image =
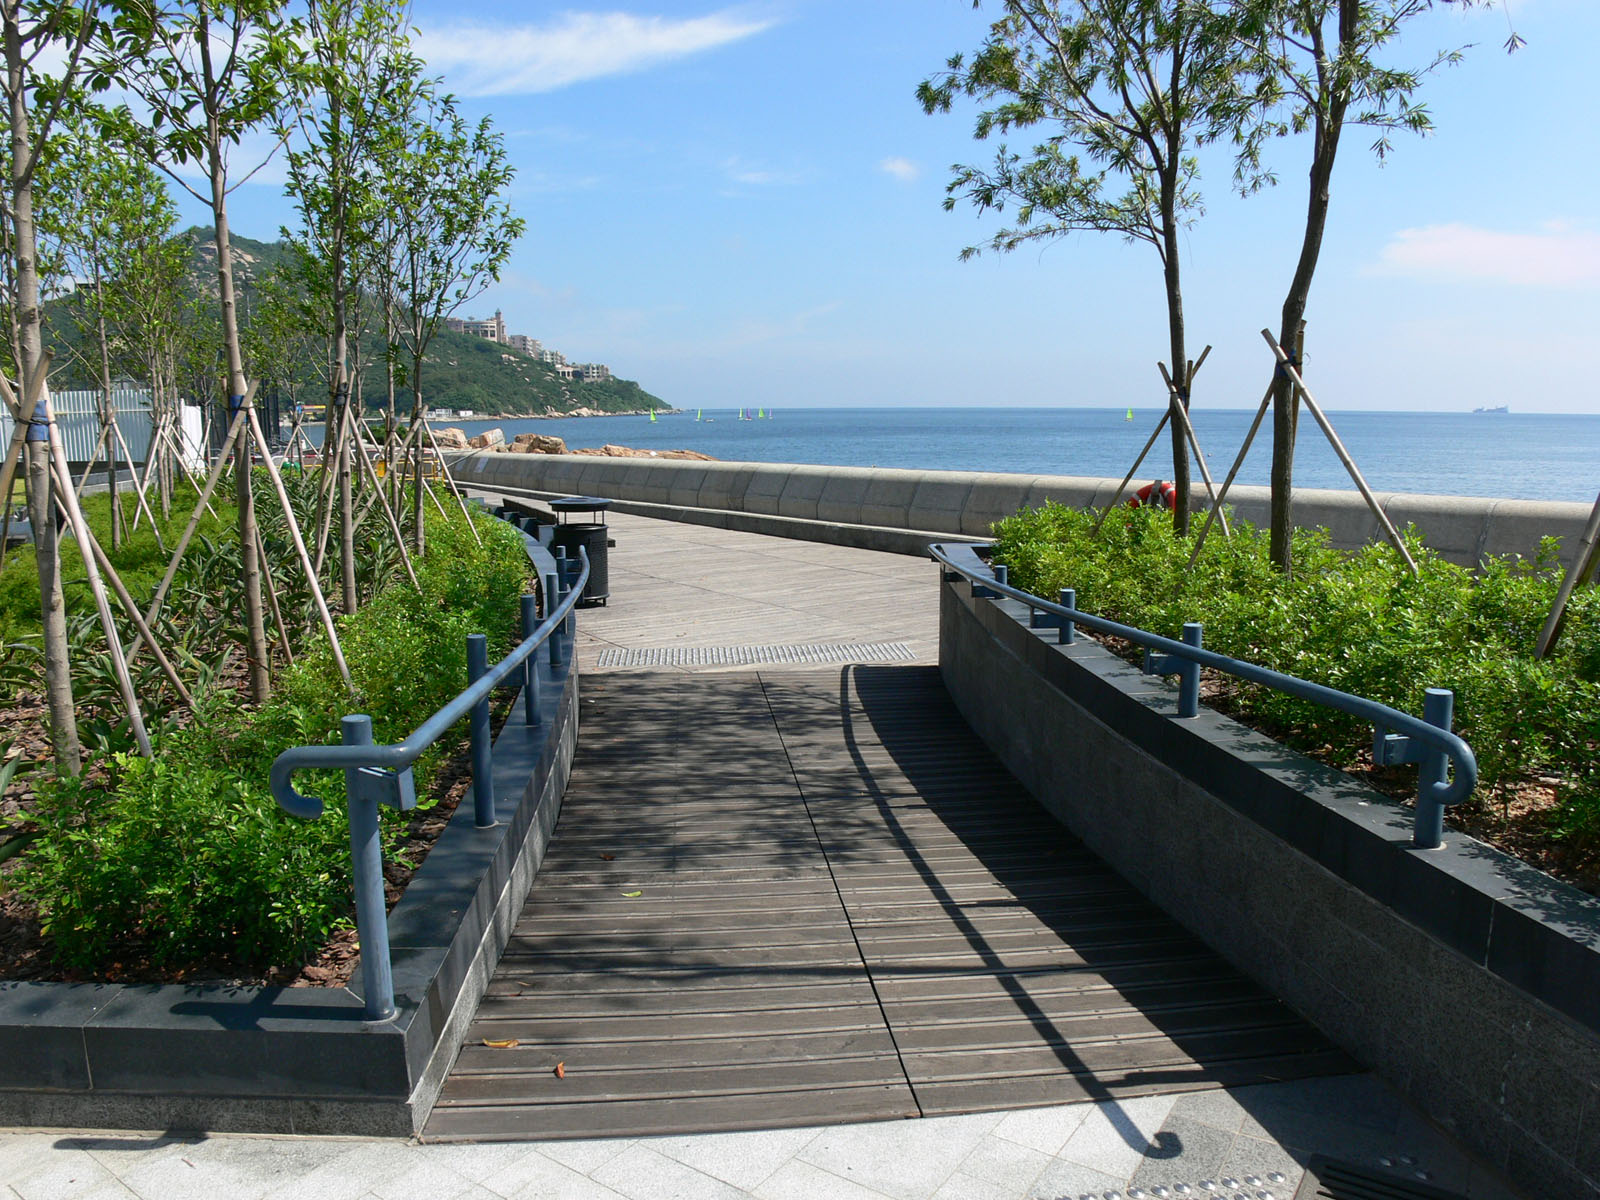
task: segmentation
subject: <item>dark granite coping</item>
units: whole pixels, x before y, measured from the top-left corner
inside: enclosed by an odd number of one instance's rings
[[[1012,600],[972,601],[969,585],[944,582],[977,610],[986,627],[1026,664],[1124,738],[1435,938],[1593,1033],[1600,1033],[1600,900],[1466,835],[1447,828],[1444,846],[1432,851],[1411,846],[1411,811],[1347,775],[1291,751],[1271,739],[1203,706],[1197,718],[1176,719],[1176,687],[1143,673],[1088,639],[1062,647],[1056,629],[1029,629],[1027,606]]]
[[[175,1107],[199,1126],[270,1131],[410,1133],[431,1101],[423,1076],[443,1075],[436,1054],[453,1052],[440,1041],[485,950],[496,960],[505,936],[497,911],[525,848],[540,856],[557,816],[576,731],[578,675],[571,662],[552,670],[545,655],[535,655],[540,678],[540,725],[525,726],[520,696],[493,747],[497,825],[477,829],[470,795],[464,798],[388,918],[397,1016],[383,1023],[364,1022],[359,976],[349,988],[325,988],[0,982],[0,1123],[163,1126],[163,1114]],[[76,1094],[86,1102],[80,1111],[63,1102]]]

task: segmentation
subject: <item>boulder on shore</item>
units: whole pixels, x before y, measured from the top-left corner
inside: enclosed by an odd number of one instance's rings
[[[504,433],[497,426],[469,439],[469,447],[476,449],[484,450],[498,448],[504,446],[506,441]]]
[[[511,448],[515,453],[562,454],[568,453],[564,439],[555,436],[529,432],[515,435]]]
[[[434,437],[441,450],[466,450],[470,448],[467,437],[462,429],[454,427],[445,427],[432,430]]]
[[[702,461],[718,461],[711,456],[690,450],[665,450],[659,451],[633,448],[612,444],[607,444],[599,448],[582,448],[568,451],[573,454],[597,456]]]

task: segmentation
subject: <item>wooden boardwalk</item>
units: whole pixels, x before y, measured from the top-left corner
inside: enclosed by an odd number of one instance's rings
[[[424,1135],[431,1140],[674,1133],[958,1112],[1286,1079],[1352,1069],[1321,1036],[1166,918],[1048,817],[963,724],[931,666],[872,665],[825,669],[585,676],[583,734],[557,836]]]

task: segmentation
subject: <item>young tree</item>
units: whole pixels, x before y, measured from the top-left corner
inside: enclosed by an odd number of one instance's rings
[[[1005,0],[984,41],[970,61],[958,54],[949,60],[945,71],[921,83],[916,94],[926,112],[948,111],[957,95],[983,103],[974,132],[977,139],[1039,129],[1043,139],[1025,156],[1001,144],[990,167],[956,165],[944,204],[948,211],[963,196],[981,211],[1014,209],[1015,223],[992,236],[988,248],[1000,252],[1078,232],[1110,232],[1151,247],[1161,260],[1175,393],[1169,403],[1187,409],[1190,389],[1178,235],[1202,214],[1195,149],[1238,128],[1252,99],[1241,88],[1243,59],[1230,14],[1190,0]],[[1188,528],[1189,458],[1184,419],[1174,410],[1172,422],[1173,475],[1178,495],[1173,519],[1180,534]],[[963,259],[980,252],[969,246]]]
[[[101,395],[101,423],[107,459],[113,547],[121,543],[123,519],[119,491],[118,453],[112,385],[113,360],[121,353],[112,343],[123,318],[129,288],[141,286],[126,277],[138,249],[152,238],[161,239],[170,229],[176,213],[156,171],[146,161],[120,152],[103,138],[91,112],[79,106],[66,114],[51,170],[57,183],[52,224],[57,228],[63,266],[73,290],[67,298],[67,310],[78,331],[77,353],[88,375],[97,380]]]
[[[1414,97],[1424,78],[1439,67],[1457,62],[1461,51],[1443,51],[1417,67],[1392,67],[1380,61],[1381,54],[1409,22],[1435,7],[1436,0],[1229,0],[1229,10],[1240,23],[1241,41],[1253,47],[1251,69],[1261,81],[1270,105],[1246,137],[1241,162],[1253,166],[1267,138],[1310,131],[1307,210],[1299,254],[1281,310],[1278,342],[1290,356],[1295,354],[1322,245],[1331,199],[1331,178],[1346,126],[1376,129],[1372,150],[1381,160],[1391,148],[1390,134],[1399,129],[1423,134],[1432,128],[1431,115]],[[1270,557],[1285,574],[1292,570],[1292,481],[1298,402],[1288,374],[1276,369],[1272,386],[1274,435],[1271,475]],[[1438,0],[1465,7],[1483,0]],[[1514,50],[1520,41],[1514,33],[1505,48]]]
[[[438,94],[429,83],[419,82],[405,92],[405,102],[394,128],[394,141],[384,151],[389,168],[382,199],[395,223],[394,253],[400,340],[410,361],[408,374],[413,396],[412,425],[420,425],[427,415],[421,374],[428,345],[446,317],[494,282],[524,224],[500,197],[514,175],[500,137],[486,117],[473,127],[457,112],[452,97]],[[423,441],[417,437],[414,444],[416,492],[413,497],[414,547],[419,555],[425,548],[423,517]]]
[[[402,85],[421,68],[409,53],[404,11],[385,0],[309,0],[306,23],[310,37],[306,96],[294,125],[282,134],[298,133],[288,154],[291,193],[301,217],[301,238],[307,252],[321,259],[328,292],[327,330],[330,353],[327,435],[333,440],[340,506],[340,555],[343,609],[352,614],[357,608],[351,446],[344,434],[352,392],[352,371],[350,362],[352,293],[359,287],[352,274],[359,242],[378,218],[377,156],[389,131],[391,75]]]
[[[75,775],[81,767],[81,749],[75,718],[51,479],[48,396],[44,376],[47,366],[43,345],[35,185],[43,147],[48,143],[54,123],[79,80],[84,51],[98,25],[95,5],[0,0],[0,51],[8,140],[2,213],[9,251],[6,274],[18,387],[15,394],[16,431],[26,443],[8,448],[0,473],[0,493],[8,503],[16,451],[23,457],[40,588],[46,691],[53,754],[59,771]],[[62,54],[63,66],[52,79],[38,70],[39,59],[50,53]]]
[[[118,131],[212,212],[229,414],[241,413],[249,400],[240,340],[226,198],[264,162],[241,177],[230,176],[230,149],[249,133],[275,124],[290,89],[297,26],[285,16],[285,0],[167,0],[128,0],[115,21],[114,55],[109,69],[149,112],[148,122],[123,109]],[[233,421],[239,549],[245,593],[246,645],[251,697],[259,703],[270,693],[270,665],[251,473],[251,432],[248,420]],[[204,190],[190,183],[180,168],[197,163],[207,176]]]

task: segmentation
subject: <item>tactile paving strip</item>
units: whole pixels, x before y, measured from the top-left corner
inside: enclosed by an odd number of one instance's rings
[[[769,664],[828,664],[915,661],[915,656],[908,643],[900,642],[840,643],[698,647],[680,646],[670,647],[606,649],[598,652],[597,668],[737,666]]]

